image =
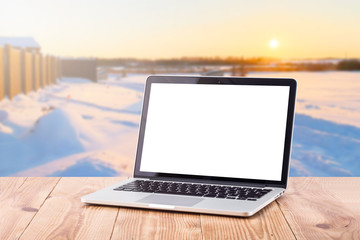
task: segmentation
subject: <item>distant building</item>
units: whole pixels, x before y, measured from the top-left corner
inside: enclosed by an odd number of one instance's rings
[[[40,53],[41,49],[41,48],[39,44],[34,38],[30,37],[0,37],[0,46],[4,46],[8,44],[10,45],[14,48],[25,49],[23,50],[30,51],[36,53]]]

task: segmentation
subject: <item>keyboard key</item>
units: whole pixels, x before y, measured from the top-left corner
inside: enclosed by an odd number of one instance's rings
[[[139,192],[144,192],[162,194],[170,194],[190,196],[194,196],[214,198],[223,198],[240,200],[244,200],[255,201],[271,191],[271,189],[252,188],[248,187],[226,186],[215,185],[201,184],[197,184],[174,182],[157,181],[147,180],[136,180],[126,184],[114,189],[118,191]]]
[[[204,197],[207,197],[212,198],[216,197],[216,194],[205,194]]]
[[[227,196],[226,199],[236,199],[238,197],[234,196]]]
[[[226,195],[224,194],[219,194],[215,197],[218,198],[226,198]]]
[[[246,200],[248,198],[244,197],[239,197],[235,200]]]

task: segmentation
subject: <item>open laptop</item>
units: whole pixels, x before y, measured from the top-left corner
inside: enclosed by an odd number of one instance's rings
[[[297,85],[295,79],[182,76],[149,76],[146,82],[134,173],[134,177],[81,198],[82,202],[93,204],[114,205],[118,206],[239,216],[251,216],[283,194],[287,186],[294,114],[294,110]]]

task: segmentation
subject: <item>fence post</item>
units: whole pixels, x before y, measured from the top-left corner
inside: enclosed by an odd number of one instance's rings
[[[58,67],[57,65],[58,69],[58,79],[60,80],[61,79],[63,74],[62,73],[62,59],[60,58],[58,58]]]
[[[52,84],[56,84],[56,74],[55,61],[55,57],[53,56],[51,56],[51,80]]]
[[[50,61],[50,57],[48,54],[46,57],[46,84],[47,86],[51,84],[50,78],[51,80],[50,74],[51,76]]]
[[[30,92],[33,88],[33,80],[34,82],[32,67],[33,69],[33,53],[29,52],[25,52],[24,55],[24,68],[23,68],[25,80],[24,83],[25,83],[24,88],[24,93],[26,94]]]
[[[49,56],[48,61],[49,76],[49,82],[51,86],[53,83],[52,75],[53,71],[52,66],[52,56]]]
[[[10,98],[10,88],[9,83],[10,79],[10,68],[9,70],[10,52],[11,46],[9,45],[5,45],[4,50],[4,85],[4,96],[8,96],[6,97]]]
[[[53,61],[54,61],[53,63],[54,74],[53,76],[55,85],[57,82],[58,71],[57,64],[57,59],[58,61],[57,57],[53,57]]]
[[[6,90],[7,96],[11,99],[16,95],[20,93],[21,91],[21,58],[21,54],[19,50],[14,49],[9,45],[5,45],[6,58],[4,67],[6,72],[5,76]]]
[[[36,53],[33,53],[31,57],[31,67],[32,77],[31,88],[34,92],[35,91],[37,90],[36,85],[36,79],[35,64],[36,64],[35,61]]]
[[[4,60],[5,56],[4,52],[4,48],[0,46],[0,102],[5,96],[5,83],[4,79],[5,75]]]
[[[22,49],[20,49],[20,80],[21,91],[22,93],[26,93],[26,83],[25,68],[25,51]]]
[[[47,61],[47,57],[45,54],[43,57],[43,85],[44,83],[43,87],[46,87],[48,84],[48,72],[47,65],[48,67]]]
[[[52,80],[51,76],[52,74],[51,61],[51,57],[49,54],[47,57],[47,68],[48,72],[47,73],[47,77],[48,85],[51,85],[52,84]]]
[[[41,71],[40,58],[40,54],[36,53],[34,53],[33,56],[33,71],[34,81],[33,90],[36,91],[40,88],[40,81]]]
[[[39,87],[42,88],[44,87],[43,69],[43,58],[42,54],[39,54],[39,77],[40,75],[39,81],[40,79],[39,83]]]

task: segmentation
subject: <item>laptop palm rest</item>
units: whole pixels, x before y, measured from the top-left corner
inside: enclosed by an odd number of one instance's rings
[[[151,195],[141,199],[136,202],[142,203],[155,204],[167,205],[169,206],[173,205],[178,206],[184,206],[189,207],[193,206],[198,203],[204,200],[205,199],[192,198],[188,197],[174,196],[169,196],[165,195],[165,196],[158,194],[160,195]]]

